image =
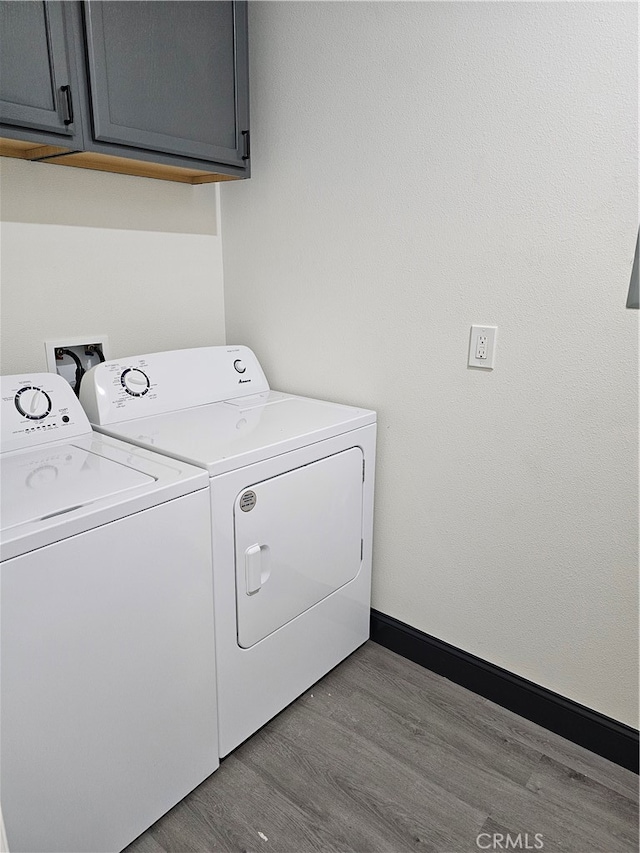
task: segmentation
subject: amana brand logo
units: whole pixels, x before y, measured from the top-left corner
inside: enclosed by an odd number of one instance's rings
[[[539,832],[532,835],[528,833],[520,833],[516,834],[506,833],[480,833],[476,838],[476,844],[479,849],[484,850],[542,850],[544,847],[543,835]]]
[[[243,384],[251,382],[251,379],[240,379],[238,380],[239,384]]]

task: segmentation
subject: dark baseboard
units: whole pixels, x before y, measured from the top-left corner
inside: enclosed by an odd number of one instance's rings
[[[371,614],[371,639],[394,652],[468,689],[636,773],[639,768],[639,734],[637,730],[608,717],[414,628],[394,618],[372,609]]]

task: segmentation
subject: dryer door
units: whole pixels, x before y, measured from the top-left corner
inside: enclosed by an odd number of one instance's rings
[[[239,645],[245,649],[250,647],[346,584],[358,574],[361,563],[362,523],[363,455],[360,448],[355,447],[247,487],[237,496],[234,507],[236,570],[237,631]]]

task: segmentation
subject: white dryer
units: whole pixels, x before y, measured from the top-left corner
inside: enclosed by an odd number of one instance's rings
[[[92,369],[83,380],[80,399],[96,429],[206,469],[210,478],[220,754],[226,755],[358,647],[369,637],[373,496],[376,416],[372,411],[271,391],[256,357],[248,348],[231,346],[181,350],[107,362]]]
[[[1,728],[0,732],[2,809],[10,851],[116,851],[122,849],[218,767],[208,477],[199,469],[95,433],[68,383],[53,373],[1,377]]]

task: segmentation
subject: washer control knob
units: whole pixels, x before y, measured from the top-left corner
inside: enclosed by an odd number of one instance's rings
[[[39,388],[31,386],[26,386],[19,390],[15,397],[15,404],[19,413],[30,420],[40,420],[44,418],[51,412],[52,404],[51,400],[47,393]]]
[[[148,393],[150,386],[149,380],[145,373],[138,369],[132,368],[127,368],[121,375],[121,383],[125,391],[132,396],[139,397]]]
[[[233,365],[235,369],[238,373],[242,374],[246,371],[246,367],[241,359],[238,359],[234,361],[234,365]]]

